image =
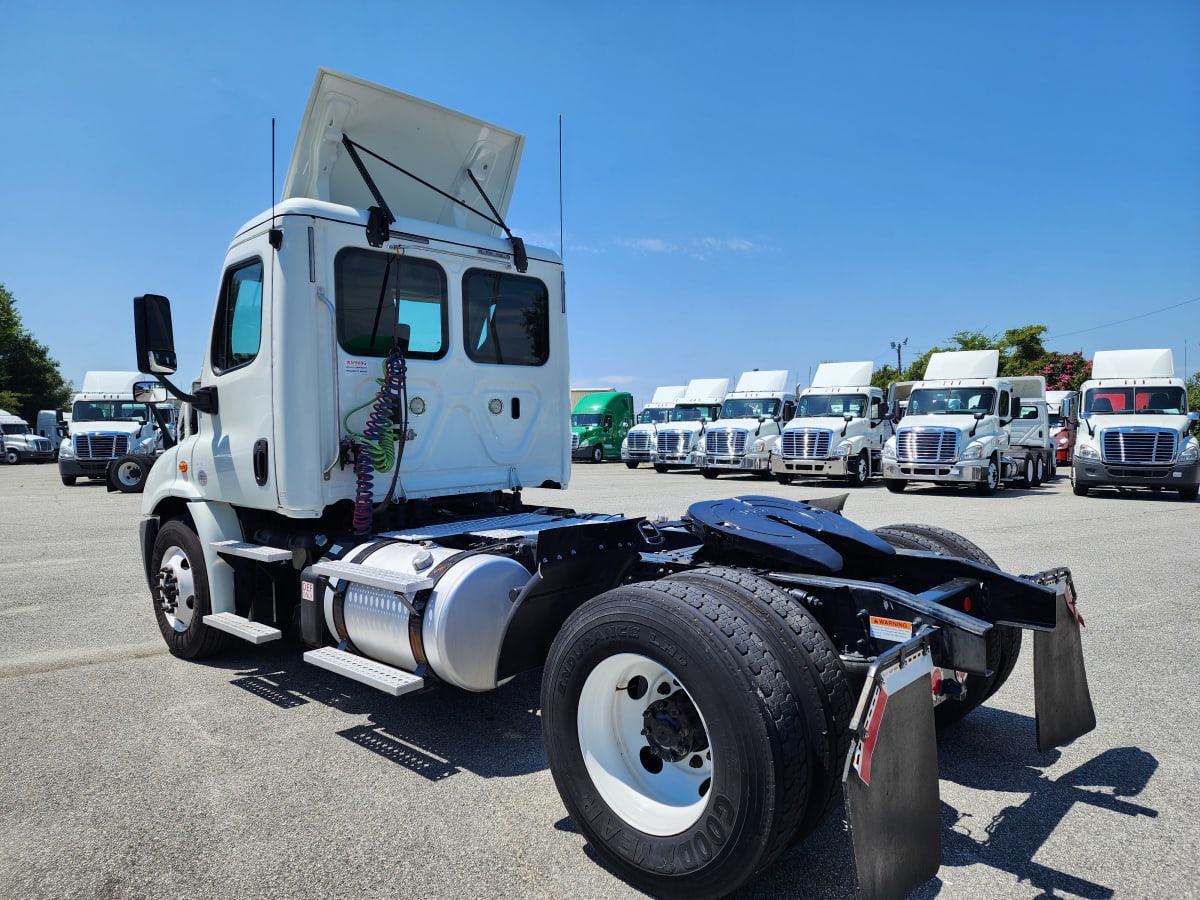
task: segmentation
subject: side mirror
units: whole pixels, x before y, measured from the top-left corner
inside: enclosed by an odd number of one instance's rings
[[[173,340],[173,331],[169,299],[159,295],[148,294],[134,298],[134,316],[137,368],[139,372],[158,375],[172,375],[177,369],[177,360]]]
[[[1200,417],[1200,412],[1192,411],[1187,414],[1188,421],[1197,421]]]
[[[844,421],[848,423],[852,421],[855,417],[852,412],[844,412],[843,417]]]
[[[1085,421],[1089,420],[1092,416],[1092,412],[1085,412],[1087,411],[1079,413],[1079,419]]]

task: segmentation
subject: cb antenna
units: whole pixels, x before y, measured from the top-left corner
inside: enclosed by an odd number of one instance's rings
[[[276,155],[275,138],[276,134],[276,119],[272,116],[271,123],[271,226],[268,234],[270,244],[277,251],[281,248],[283,232],[275,227],[276,183],[275,159]]]
[[[558,114],[558,133],[559,169],[559,206],[560,228],[560,261],[563,257],[563,119],[562,114]]]

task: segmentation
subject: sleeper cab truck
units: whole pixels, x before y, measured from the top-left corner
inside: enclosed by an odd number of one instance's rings
[[[635,469],[641,463],[651,463],[656,445],[657,430],[659,426],[668,422],[677,403],[686,390],[686,385],[657,387],[651,399],[638,415],[636,424],[630,429],[621,445],[621,458],[628,468]]]
[[[633,398],[629,392],[607,391],[585,395],[575,403],[571,415],[571,458],[578,460],[589,460],[596,463],[620,458],[622,443],[633,424]]]
[[[1182,378],[1176,377],[1171,349],[1141,349],[1135,350],[1096,351],[1090,380],[1081,385],[1082,407],[1071,469],[1071,482],[1075,495],[1086,496],[1092,488],[1107,487],[1177,491],[1183,500],[1196,500],[1200,478],[1197,441],[1188,431],[1199,415],[1189,410],[1186,386]]]
[[[729,379],[725,378],[692,379],[672,410],[668,422],[658,425],[652,463],[656,472],[665,473],[673,469],[699,467],[703,453],[704,436],[708,427],[720,417],[722,403],[728,391]]]
[[[1004,484],[1021,480],[1031,486],[1041,483],[1051,470],[1053,464],[1048,446],[1012,445],[1010,424],[1021,415],[1021,399],[1045,400],[1044,378],[1040,376],[998,377],[999,351],[993,350],[940,352],[932,354],[923,381],[894,383],[889,391],[889,411],[896,422],[896,434],[885,442],[882,454],[885,486],[892,492],[902,492],[910,481],[971,485],[981,494],[992,495]],[[905,404],[903,417],[897,420],[899,404]]]
[[[706,429],[700,464],[701,475],[710,479],[718,477],[722,472],[755,474],[764,477],[770,477],[770,458],[779,436],[782,422],[790,421],[795,412],[795,392],[788,386],[789,374],[786,370],[752,371],[742,373],[733,392],[728,394],[722,404],[720,423]]]
[[[789,484],[796,478],[839,478],[856,487],[864,485],[870,477],[882,474],[881,452],[884,443],[893,433],[893,424],[885,414],[883,390],[870,384],[873,367],[870,361],[856,362],[827,362],[819,365],[810,386],[799,393],[795,416],[785,427],[771,457],[771,472],[780,484]]]

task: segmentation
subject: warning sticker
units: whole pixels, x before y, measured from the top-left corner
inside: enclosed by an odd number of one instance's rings
[[[364,375],[368,374],[369,366],[367,359],[346,358],[345,363],[345,374],[350,375]]]
[[[876,616],[871,616],[869,627],[871,637],[896,642],[902,642],[912,638],[912,624],[906,621]]]
[[[312,582],[302,581],[301,586],[301,595],[303,600],[312,602],[314,599],[314,587]]]

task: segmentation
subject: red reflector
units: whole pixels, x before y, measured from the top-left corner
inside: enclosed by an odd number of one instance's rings
[[[964,598],[964,612],[970,612],[971,608],[971,599],[969,596]]]

